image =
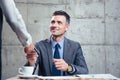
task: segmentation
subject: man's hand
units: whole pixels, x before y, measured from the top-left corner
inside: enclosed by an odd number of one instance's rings
[[[30,66],[34,66],[34,65],[36,61],[38,56],[35,50],[31,51],[31,53],[27,54],[26,53],[26,57],[30,65]]]
[[[62,59],[53,59],[53,61],[57,69],[63,71],[67,71],[68,67],[68,64]]]
[[[31,44],[30,45],[30,46],[24,48],[24,52],[28,54],[32,52],[33,51],[35,47],[33,43]]]

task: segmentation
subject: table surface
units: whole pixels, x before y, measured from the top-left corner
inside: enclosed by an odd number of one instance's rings
[[[32,76],[34,77],[24,77],[26,76],[22,77],[18,75],[7,79],[5,80],[120,80],[120,79],[110,74],[86,74],[88,75],[83,75],[69,76],[50,76],[42,77],[44,76],[39,76],[35,75],[38,77]]]

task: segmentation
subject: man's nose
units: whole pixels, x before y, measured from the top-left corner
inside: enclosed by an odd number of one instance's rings
[[[58,23],[56,22],[51,25],[55,27],[58,26]]]

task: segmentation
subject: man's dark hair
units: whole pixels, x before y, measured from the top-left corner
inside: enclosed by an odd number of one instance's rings
[[[53,14],[53,16],[60,15],[67,17],[66,18],[67,23],[70,24],[70,17],[65,11],[59,10],[60,11],[55,11]]]

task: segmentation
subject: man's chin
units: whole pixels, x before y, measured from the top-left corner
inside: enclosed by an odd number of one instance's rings
[[[55,37],[60,37],[64,35],[66,31],[60,34],[51,34]]]
[[[54,37],[59,37],[63,35],[64,34],[53,34]]]

